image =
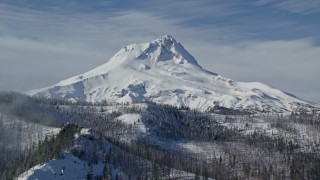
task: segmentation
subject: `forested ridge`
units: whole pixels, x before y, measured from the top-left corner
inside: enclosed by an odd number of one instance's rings
[[[1,133],[0,140],[1,150],[0,175],[1,179],[11,179],[34,166],[55,158],[62,158],[64,153],[71,152],[76,156],[90,163],[96,163],[100,161],[105,163],[104,174],[95,178],[106,179],[114,177],[128,179],[169,179],[173,170],[193,173],[195,179],[201,178],[228,179],[246,179],[250,177],[258,179],[320,179],[319,135],[320,124],[320,118],[318,114],[294,113],[290,115],[274,114],[252,114],[244,113],[240,115],[229,114],[219,115],[209,112],[201,112],[182,107],[179,108],[167,105],[161,105],[153,103],[133,104],[110,104],[106,102],[97,104],[82,102],[72,102],[60,100],[29,97],[15,92],[0,92],[0,123]],[[79,133],[83,128],[91,129],[111,144],[108,148],[102,146],[100,138],[88,138],[93,144],[87,148],[80,149],[74,148],[75,134]],[[59,132],[55,134],[45,133],[38,133],[35,141],[26,142],[23,137],[25,132],[44,131],[42,126],[60,128]],[[126,124],[118,118],[127,114],[139,114],[141,118],[133,124]],[[194,152],[180,146],[180,144],[191,144],[202,150]],[[137,130],[137,124],[142,124],[145,128],[145,133]],[[269,127],[264,129],[255,127],[261,124]],[[112,169],[116,167],[119,167],[116,175]],[[89,170],[87,178],[94,178]],[[301,135],[301,131],[306,133]]]

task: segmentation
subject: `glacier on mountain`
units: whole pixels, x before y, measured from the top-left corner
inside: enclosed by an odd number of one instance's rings
[[[233,109],[256,111],[279,112],[310,110],[317,105],[300,99],[294,96],[258,82],[237,82],[206,70],[200,66],[193,56],[187,52],[183,46],[175,40],[172,36],[166,35],[149,43],[133,44],[124,47],[119,51],[106,63],[86,73],[61,81],[55,85],[45,88],[27,92],[27,94],[34,96],[52,98],[65,99],[75,101],[102,102],[128,103],[149,101],[163,104],[167,104],[180,107],[182,106],[203,111],[211,110],[218,106]]]

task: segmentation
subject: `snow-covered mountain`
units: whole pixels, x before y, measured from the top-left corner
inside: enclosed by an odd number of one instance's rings
[[[216,106],[220,106],[235,109],[243,109],[259,111],[275,111],[279,112],[290,111],[297,111],[303,109],[309,109],[317,105],[301,100],[296,97],[258,82],[237,82],[206,70],[199,65],[193,56],[186,51],[182,45],[175,40],[172,36],[166,35],[149,43],[135,44],[126,46],[119,51],[106,63],[88,72],[62,81],[53,86],[28,92],[29,95],[43,97],[94,102],[136,102],[149,101],[177,106],[184,106],[204,111],[209,110]]]

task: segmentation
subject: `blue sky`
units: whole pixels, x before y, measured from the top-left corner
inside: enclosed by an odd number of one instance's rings
[[[320,86],[318,82],[320,62],[320,22],[320,0],[231,0],[194,0],[174,1],[164,0],[160,1],[144,0],[129,1],[121,0],[56,0],[52,1],[44,0],[0,0],[0,89],[24,91],[51,85],[61,80],[87,71],[106,62],[109,58],[123,46],[133,43],[149,42],[165,34],[170,34],[183,44],[204,68],[235,80],[242,81],[258,81],[294,94],[304,99],[320,103]]]

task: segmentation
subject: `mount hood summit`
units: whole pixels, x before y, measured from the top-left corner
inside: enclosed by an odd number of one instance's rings
[[[27,92],[30,95],[40,97],[64,99],[74,101],[127,103],[151,101],[156,103],[167,104],[180,107],[182,106],[203,111],[210,110],[218,106],[233,109],[256,111],[286,112],[291,111],[310,110],[318,105],[302,100],[292,95],[258,82],[238,82],[208,71],[201,67],[192,55],[188,53],[182,45],[175,40],[172,36],[166,35],[149,43],[133,44],[124,47],[119,51],[106,63],[88,72],[62,81],[52,86]]]

